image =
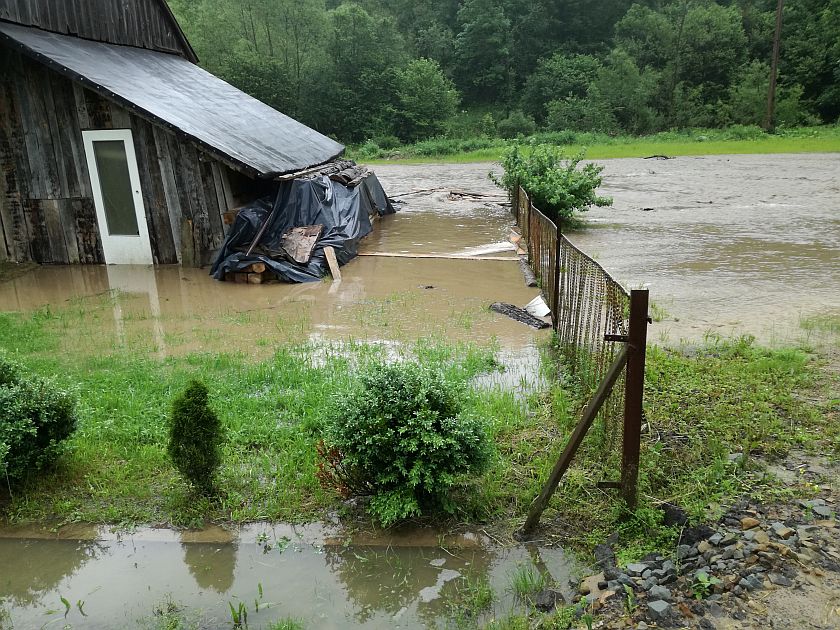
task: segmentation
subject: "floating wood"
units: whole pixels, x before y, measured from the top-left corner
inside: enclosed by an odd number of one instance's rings
[[[282,235],[281,240],[281,247],[294,261],[303,264],[308,263],[311,258],[313,250],[318,239],[323,232],[324,226],[320,225],[293,227]]]
[[[540,319],[535,317],[523,309],[511,304],[500,302],[496,302],[490,305],[490,309],[494,311],[507,316],[515,320],[537,329],[542,329],[550,327],[550,324]]]
[[[338,262],[335,255],[334,248],[330,246],[324,247],[325,256],[332,276],[334,281],[341,281],[341,274]]]
[[[250,273],[261,274],[266,271],[266,264],[262,262],[256,262],[258,263],[253,263],[247,267],[246,267],[245,271]]]
[[[404,258],[427,259],[467,260],[502,261],[515,261],[519,258],[510,256],[479,256],[469,255],[447,254],[412,253],[392,252],[365,252],[357,254],[358,256],[375,257]]]

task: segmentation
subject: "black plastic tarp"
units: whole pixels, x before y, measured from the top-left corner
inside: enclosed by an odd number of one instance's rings
[[[211,276],[223,280],[226,274],[241,271],[253,263],[262,262],[281,280],[289,282],[305,282],[319,280],[328,270],[323,247],[333,246],[339,264],[343,265],[357,255],[359,241],[372,231],[370,216],[376,214],[383,215],[395,212],[376,176],[371,172],[352,189],[325,176],[309,179],[298,179],[280,183],[275,198],[265,197],[240,210],[211,270]],[[313,250],[311,258],[307,264],[296,263],[289,257],[279,257],[274,253],[282,250],[281,241],[283,235],[293,227],[323,225],[324,229]],[[245,253],[274,208],[277,208],[262,237],[250,256]]]

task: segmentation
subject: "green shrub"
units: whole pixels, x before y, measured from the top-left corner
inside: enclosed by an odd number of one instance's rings
[[[417,364],[409,363],[393,365],[374,365],[364,370],[350,390],[334,397],[325,415],[324,448],[322,452],[321,481],[348,493],[372,495],[369,511],[385,526],[432,509],[454,510],[447,494],[460,475],[481,472],[489,460],[490,444],[483,421],[462,411],[463,387],[447,379],[439,372]]]
[[[503,138],[514,138],[520,136],[527,136],[533,134],[536,130],[536,124],[533,118],[525,114],[520,110],[514,110],[504,119],[498,122],[496,126],[496,130],[499,136]]]
[[[50,380],[24,373],[20,366],[4,358],[0,357],[0,451],[0,471],[11,481],[20,481],[28,476],[52,465],[63,451],[64,442],[75,430],[77,420],[75,411],[76,401],[73,395],[56,387]]]
[[[222,428],[217,416],[208,405],[208,389],[202,382],[192,381],[181,396],[174,401],[169,430],[168,453],[178,471],[196,488],[205,493],[211,492],[214,486],[214,478],[221,461]]]
[[[516,145],[509,148],[503,156],[502,163],[505,172],[500,180],[491,173],[490,178],[498,185],[506,189],[512,196],[521,185],[529,195],[533,204],[555,221],[569,221],[575,212],[586,211],[592,206],[602,207],[612,205],[612,198],[597,196],[596,191],[603,179],[599,176],[604,167],[589,162],[578,169],[583,153],[568,159],[560,148],[544,144],[538,144],[526,149]]]

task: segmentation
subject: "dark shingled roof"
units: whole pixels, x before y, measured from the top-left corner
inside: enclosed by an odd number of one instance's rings
[[[269,177],[301,170],[324,163],[339,155],[345,149],[342,145],[251,97],[179,56],[132,47],[100,43],[0,21],[0,41],[10,42],[26,54],[135,112],[188,137],[210,153],[225,159],[245,172],[258,177]]]

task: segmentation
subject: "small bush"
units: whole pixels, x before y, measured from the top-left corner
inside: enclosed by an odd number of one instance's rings
[[[202,382],[192,381],[182,395],[174,401],[169,431],[168,453],[178,471],[195,487],[205,493],[211,492],[214,486],[214,478],[221,461],[222,428],[217,416],[208,405],[208,389]]]
[[[325,415],[324,447],[320,478],[325,485],[337,486],[347,493],[372,494],[369,511],[385,526],[421,513],[425,509],[454,510],[447,493],[461,474],[481,472],[489,460],[490,444],[483,421],[462,412],[463,387],[445,379],[440,372],[415,364],[375,365],[362,372],[351,390],[335,397]]]
[[[64,449],[63,443],[76,429],[75,397],[44,378],[24,373],[20,366],[4,358],[0,357],[0,453],[0,473],[4,473],[8,480],[16,482],[53,464]]]
[[[588,210],[593,205],[601,207],[612,205],[612,198],[597,196],[596,191],[602,181],[600,174],[604,167],[591,163],[578,167],[583,158],[583,153],[568,159],[560,148],[549,145],[539,144],[527,149],[517,146],[510,147],[505,153],[502,160],[504,174],[500,180],[491,174],[491,180],[514,196],[519,185],[529,194],[533,205],[556,221],[569,221],[575,212]]]
[[[536,124],[533,118],[525,114],[519,110],[514,110],[504,119],[498,122],[496,129],[497,133],[503,138],[514,138],[520,136],[527,136],[533,134],[536,130]]]

